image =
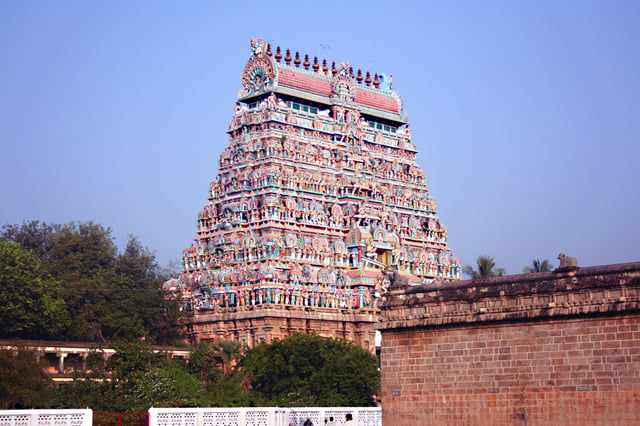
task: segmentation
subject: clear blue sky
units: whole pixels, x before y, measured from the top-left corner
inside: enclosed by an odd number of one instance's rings
[[[423,167],[443,221],[448,226],[450,247],[463,264],[473,264],[479,255],[491,255],[509,273],[518,273],[535,258],[555,260],[560,251],[577,258],[581,266],[640,261],[640,1],[543,1],[325,2],[184,1],[78,2],[4,1],[0,3],[0,130],[1,152],[0,225],[34,219],[55,223],[91,220],[111,227],[121,248],[130,233],[155,252],[161,265],[177,259],[194,238],[197,213],[205,205],[209,183],[216,176],[218,156],[228,142],[226,132],[252,37],[261,37],[278,45],[368,70],[390,74],[405,103]]]

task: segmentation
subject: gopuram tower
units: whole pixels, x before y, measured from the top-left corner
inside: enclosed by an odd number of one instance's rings
[[[355,73],[349,63],[328,67],[326,61],[291,55],[288,48],[284,57],[279,47],[274,54],[260,38],[251,40],[251,56],[243,69],[238,100],[228,131],[229,143],[220,157],[218,175],[211,184],[208,201],[198,216],[197,234],[191,247],[184,251],[184,267],[179,279],[166,282],[165,289],[180,292],[194,314],[188,323],[194,340],[237,339],[252,346],[262,340],[269,342],[296,332],[315,332],[323,336],[345,338],[373,351],[379,299],[395,278],[418,286],[438,280],[460,279],[461,263],[450,255],[446,227],[439,222],[434,199],[429,195],[425,173],[416,162],[416,152],[401,99],[386,75]]]

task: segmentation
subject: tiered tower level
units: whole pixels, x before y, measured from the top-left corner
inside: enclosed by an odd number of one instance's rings
[[[412,141],[402,100],[386,75],[357,72],[347,63],[328,67],[326,61],[292,58],[288,48],[284,57],[278,47],[274,55],[268,44],[253,38],[250,57],[242,73],[242,86],[229,128],[229,144],[220,156],[218,176],[211,184],[208,202],[198,216],[198,230],[193,245],[184,252],[184,268],[180,278],[165,285],[180,292],[196,312],[194,332],[201,338],[240,338],[251,345],[258,339],[270,340],[293,331],[308,331],[309,325],[283,325],[284,332],[257,330],[253,320],[244,332],[236,327],[229,328],[212,316],[204,322],[202,315],[256,310],[281,307],[292,317],[294,311],[335,313],[365,309],[376,314],[379,297],[386,291],[391,273],[403,274],[410,284],[428,284],[435,280],[460,279],[460,261],[450,255],[446,228],[437,217],[435,201],[429,194],[425,173],[416,162],[416,146]],[[350,333],[343,327],[342,331],[323,330],[324,334],[350,338]]]

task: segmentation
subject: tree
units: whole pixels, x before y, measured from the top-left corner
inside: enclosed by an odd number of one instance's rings
[[[19,346],[16,351],[10,350],[0,350],[0,409],[46,408],[48,406],[47,391],[50,387],[51,380],[44,370],[45,366],[37,357],[33,351]]]
[[[539,259],[534,259],[532,263],[532,266],[528,266],[524,268],[523,269],[523,273],[528,273],[547,272],[552,270],[552,266],[550,262],[547,260],[540,261]]]
[[[63,296],[70,314],[71,320],[68,327],[55,338],[73,340],[105,340],[101,321],[108,319],[113,307],[109,305],[107,291],[109,287],[114,281],[117,249],[111,235],[111,230],[93,222],[81,223],[74,222],[63,225],[51,225],[33,221],[23,223],[22,226],[8,225],[3,227],[2,239],[16,242],[28,249],[32,249],[40,258],[44,268],[63,284],[64,292]]]
[[[68,322],[68,314],[62,294],[62,288],[60,283],[44,270],[40,261],[32,252],[26,250],[16,243],[0,241],[0,325],[0,338],[45,339],[55,336]]]
[[[77,371],[72,383],[61,385],[53,399],[53,407],[58,408],[90,407],[95,411],[114,412],[146,411],[152,406],[178,407],[185,406],[207,406],[207,395],[197,376],[190,374],[186,371],[184,363],[170,358],[167,353],[155,351],[149,343],[142,340],[125,343],[113,343],[110,347],[116,351],[105,363],[104,352],[100,350],[90,353],[87,362],[89,371],[84,374]]]
[[[236,360],[242,357],[245,351],[245,346],[240,342],[236,340],[223,340],[225,339],[216,341],[213,345],[213,349],[218,356],[223,360],[223,371],[225,375],[228,375],[231,371]]]
[[[62,409],[70,409],[80,407],[90,407],[95,411],[108,412],[115,411],[120,406],[117,401],[117,396],[111,390],[111,385],[105,362],[105,353],[102,347],[90,350],[87,356],[86,361],[87,370],[84,372],[76,370],[73,373],[73,380],[69,383],[60,384],[56,390],[52,398],[51,408]]]
[[[0,240],[19,243],[25,249],[33,251],[38,258],[44,262],[47,260],[53,244],[53,235],[60,231],[63,225],[52,225],[35,221],[25,221],[22,225],[8,224],[3,226],[0,236]]]
[[[323,368],[316,378],[316,386],[319,391],[318,404],[322,406],[332,405],[343,406],[376,406],[375,395],[379,394],[380,378],[379,365],[379,358],[357,345],[340,340],[326,339],[323,343],[322,353],[324,360]]]
[[[131,235],[123,252],[119,254],[109,228],[92,222],[54,225],[32,221],[17,225],[4,225],[0,240],[17,242],[27,249],[33,250],[40,258],[43,268],[61,283],[64,289],[63,295],[71,320],[66,328],[53,337],[60,340],[89,341],[131,340],[145,336],[164,344],[173,344],[180,336],[181,328],[179,322],[181,313],[175,300],[165,299],[161,283],[167,278],[157,265],[154,255]]]
[[[477,262],[477,271],[470,266],[465,266],[463,272],[463,273],[467,275],[473,279],[477,279],[497,277],[502,276],[506,273],[504,268],[496,268],[495,260],[489,256],[484,255],[478,257]]]
[[[121,302],[125,320],[134,321],[138,329],[137,334],[133,333],[125,337],[127,339],[138,338],[145,329],[153,336],[158,343],[167,344],[172,344],[180,338],[180,329],[179,318],[184,314],[178,309],[175,299],[165,299],[165,294],[162,290],[162,283],[170,277],[158,267],[154,254],[144,247],[136,237],[130,235],[124,251],[117,259],[116,266],[118,288],[119,293],[115,295]]]
[[[186,371],[199,377],[204,388],[208,389],[210,384],[215,382],[222,376],[222,372],[217,366],[216,354],[212,345],[208,342],[201,342],[191,346],[189,360],[186,366]]]
[[[361,347],[350,342],[306,334],[295,334],[290,337],[270,344],[262,343],[248,352],[241,364],[241,370],[253,390],[267,405],[288,406],[375,406],[375,395],[379,393],[380,380],[379,361],[376,356]]]
[[[206,393],[197,376],[189,374],[181,363],[170,358],[168,354],[162,352],[154,351],[153,347],[146,341],[139,340],[133,342],[112,344],[112,348],[117,352],[107,361],[107,375],[110,381],[109,393],[118,404],[112,408],[118,411],[147,411],[151,406],[186,407],[201,406],[207,403]]]
[[[116,352],[106,361],[106,375],[109,379],[109,390],[108,388],[109,399],[116,402],[115,406],[109,408],[110,411],[129,411],[133,405],[137,404],[137,398],[134,394],[134,390],[139,379],[148,372],[155,368],[165,368],[169,366],[170,362],[167,355],[164,353],[154,351],[150,343],[145,340],[136,340],[129,342],[112,342],[110,346]]]
[[[190,407],[207,406],[207,401],[206,394],[201,384],[195,376],[188,374],[185,370],[174,364],[162,368],[156,367],[143,374],[135,383],[133,389],[134,403],[128,409],[134,411],[145,411],[154,406],[159,407]]]
[[[186,368],[187,372],[198,377],[207,393],[208,405],[216,407],[236,407],[257,406],[261,405],[252,393],[243,389],[243,382],[244,378],[242,374],[235,374],[231,368],[233,361],[223,361],[223,365],[229,366],[226,374],[218,366],[218,358],[233,360],[239,359],[246,348],[238,342],[225,340],[217,342],[215,347],[209,342],[201,342],[191,346],[191,351]]]
[[[113,336],[115,327],[107,326],[113,319],[112,312],[120,312],[117,305],[111,302],[115,295],[112,290],[117,278],[115,270],[117,249],[111,235],[111,230],[91,222],[85,223],[71,223],[64,226],[52,236],[53,243],[46,263],[50,271],[65,284],[65,298],[73,319],[65,337],[72,340],[85,340],[105,342]],[[135,322],[131,321],[133,327]]]
[[[265,406],[266,404],[259,395],[247,389],[245,378],[240,373],[232,376],[228,376],[222,375],[213,383],[207,388],[208,405],[214,407],[248,407]]]

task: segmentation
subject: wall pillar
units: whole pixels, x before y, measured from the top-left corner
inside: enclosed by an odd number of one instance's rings
[[[58,372],[61,374],[65,373],[64,372],[64,359],[66,358],[67,354],[62,352],[63,351],[59,351],[55,353],[58,358]]]

